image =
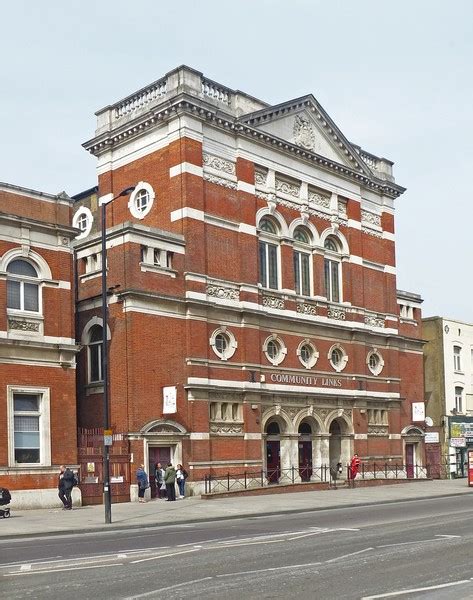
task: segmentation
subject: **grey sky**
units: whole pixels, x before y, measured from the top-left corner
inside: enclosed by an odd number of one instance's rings
[[[95,111],[148,84],[179,64],[186,63],[217,81],[275,104],[312,92],[349,139],[377,155],[394,160],[396,181],[409,189],[398,201],[396,213],[398,288],[420,293],[424,299],[424,316],[439,314],[472,322],[471,231],[473,211],[469,184],[473,154],[472,94],[473,2],[469,0],[440,1],[436,0],[325,0],[183,0],[174,3],[146,0],[84,0],[80,2],[17,0],[3,5],[0,45],[2,64],[0,180],[52,193],[64,190],[72,195],[95,184],[95,161],[80,145],[94,134]]]

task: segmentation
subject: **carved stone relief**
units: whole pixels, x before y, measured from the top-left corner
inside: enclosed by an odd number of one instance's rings
[[[204,173],[204,179],[214,184],[229,188],[230,189],[237,189],[237,182],[228,180],[208,173]]]
[[[314,126],[310,120],[302,115],[296,115],[293,128],[294,143],[299,146],[312,150],[314,149],[316,135]]]
[[[285,307],[284,300],[281,298],[275,296],[263,295],[262,304],[267,307],[281,309],[282,311]]]
[[[239,301],[239,290],[230,287],[213,284],[208,284],[206,290],[207,295],[213,297],[223,299],[235,300]]]
[[[17,320],[10,319],[8,322],[9,330],[15,330],[29,332],[39,332],[40,328],[40,323],[36,322]]]
[[[345,320],[346,318],[346,312],[344,309],[336,307],[330,306],[327,313],[328,318],[330,318],[338,320]]]
[[[231,175],[235,175],[236,170],[235,163],[217,156],[212,155],[204,153],[203,156],[203,165],[214,169]]]
[[[289,182],[278,179],[276,179],[276,191],[298,198],[300,193],[300,186]]]
[[[385,326],[385,322],[383,317],[378,317],[374,315],[365,315],[364,320],[366,325],[370,326],[379,327],[383,327]]]
[[[296,311],[301,314],[314,315],[318,314],[317,313],[316,306],[308,303],[297,303],[296,306]]]

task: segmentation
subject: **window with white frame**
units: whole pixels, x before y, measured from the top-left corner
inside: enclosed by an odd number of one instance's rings
[[[151,211],[155,197],[155,193],[151,185],[145,182],[139,182],[132,193],[129,200],[128,205],[130,212],[135,218],[142,219]]]
[[[277,335],[273,335],[268,337],[265,341],[263,345],[263,351],[265,354],[267,359],[271,364],[276,365],[280,364],[284,359],[287,353],[287,349],[285,345],[281,339]]]
[[[328,301],[335,302],[341,302],[342,297],[341,290],[341,270],[340,245],[337,239],[333,236],[328,236],[324,243],[325,254],[324,261],[324,276],[326,297]]]
[[[40,285],[38,273],[36,269],[29,261],[22,259],[14,259],[7,265],[7,308],[27,312],[40,313]]]
[[[222,360],[227,360],[233,356],[238,346],[235,336],[223,326],[213,332],[209,341],[213,351]]]
[[[340,372],[344,369],[348,361],[348,357],[345,351],[342,346],[336,344],[330,348],[328,354],[328,358],[330,363],[332,367],[335,371]]]
[[[88,344],[87,343],[88,361],[89,383],[103,383],[102,364],[103,340],[103,330],[102,326],[97,324],[92,326],[89,331]]]
[[[80,233],[76,237],[76,239],[82,239],[88,236],[92,228],[93,222],[93,216],[91,210],[87,207],[83,206],[78,209],[73,218],[72,223],[74,227],[80,230]]]
[[[454,349],[454,369],[457,373],[462,371],[461,364],[461,347],[457,346],[454,346],[453,351]]]
[[[299,345],[297,350],[297,354],[302,365],[307,369],[312,368],[316,363],[318,359],[319,354],[316,348],[308,339],[302,341]]]
[[[455,411],[459,413],[463,413],[463,388],[460,386],[455,386]]]
[[[375,347],[374,349],[369,352],[367,356],[366,362],[370,371],[375,375],[379,375],[382,371],[384,367],[384,361],[382,356]]]
[[[8,429],[9,449],[9,466],[50,465],[51,456],[50,449],[49,394],[49,388],[26,388],[8,387],[8,413],[9,425]]]
[[[278,268],[279,241],[278,236],[279,232],[279,228],[274,221],[268,217],[263,217],[259,224],[260,235],[259,244],[259,283],[264,287],[274,289],[278,289],[279,285]]]
[[[293,260],[295,284],[295,290],[297,294],[309,296],[311,292],[311,270],[310,266],[311,262],[310,246],[311,238],[305,227],[298,226],[294,232],[294,243]]]

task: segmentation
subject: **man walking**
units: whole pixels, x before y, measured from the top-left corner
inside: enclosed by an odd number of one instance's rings
[[[175,501],[176,499],[175,487],[176,475],[176,471],[172,464],[173,463],[169,463],[165,471],[164,477],[164,481],[166,485],[167,497],[167,501]]]
[[[58,485],[58,495],[62,502],[64,510],[72,510],[72,497],[71,499],[72,488],[74,487],[75,479],[74,473],[68,468],[61,464]]]
[[[160,499],[165,496],[165,491],[166,490],[162,489],[164,482],[164,474],[165,472],[160,462],[156,463],[155,473],[156,496]]]

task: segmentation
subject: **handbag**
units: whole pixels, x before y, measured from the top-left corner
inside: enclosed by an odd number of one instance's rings
[[[160,487],[160,490],[165,490],[166,488],[166,484],[163,482]]]

